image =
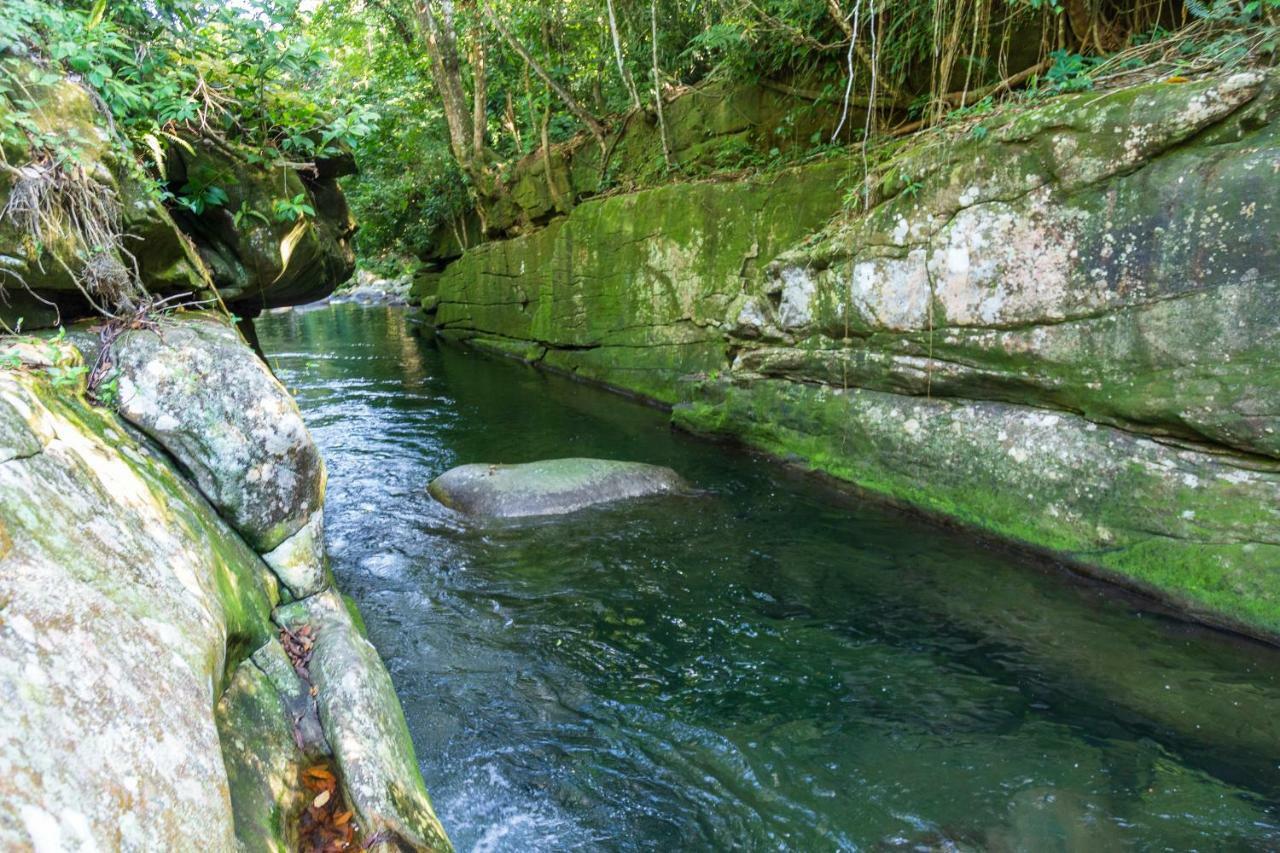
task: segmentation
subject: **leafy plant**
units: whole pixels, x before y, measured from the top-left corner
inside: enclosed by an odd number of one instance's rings
[[[306,193],[300,193],[289,199],[276,199],[273,203],[273,209],[276,222],[295,222],[306,218],[315,216],[315,210],[306,200]]]
[[[1062,93],[1084,91],[1093,88],[1093,82],[1087,73],[1100,62],[1098,58],[1085,56],[1062,49],[1050,52],[1052,64],[1045,73],[1044,78],[1053,91]]]
[[[264,214],[250,206],[247,201],[243,201],[240,206],[233,215],[233,223],[237,229],[241,229],[249,219],[255,219],[267,225],[271,225],[271,220]]]
[[[189,210],[196,215],[200,215],[210,208],[225,205],[229,199],[225,190],[215,185],[204,185],[194,182],[189,182],[183,185],[179,194],[173,198],[179,205]]]

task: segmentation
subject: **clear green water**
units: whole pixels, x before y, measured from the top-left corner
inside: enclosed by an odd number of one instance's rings
[[[672,433],[662,412],[519,366],[420,343],[396,309],[343,307],[266,316],[259,323],[263,344],[297,398],[329,464],[328,543],[337,577],[363,610],[373,641],[391,669],[437,809],[460,850],[954,849],[1028,850],[1280,849],[1280,653],[1161,616],[1099,587],[855,499],[751,455]],[[474,526],[432,502],[424,490],[433,475],[465,461],[518,462],[565,455],[591,455],[669,464],[709,492],[700,498],[649,501],[521,524]]]

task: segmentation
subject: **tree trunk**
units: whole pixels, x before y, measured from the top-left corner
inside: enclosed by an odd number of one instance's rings
[[[615,14],[614,0],[607,0],[608,17],[616,61],[620,76],[631,98],[633,109],[641,110],[641,102],[636,85],[632,76],[625,66],[620,37]]]
[[[503,114],[503,122],[515,141],[515,147],[517,151],[523,151],[522,138],[514,108],[514,101],[511,92],[507,91],[505,99],[505,110]]]
[[[657,118],[665,163],[669,168],[673,163],[672,155],[668,138],[663,106],[658,59],[656,0],[651,0],[651,35],[653,88]]]
[[[472,118],[473,139],[472,148],[475,157],[480,158],[486,147],[485,135],[487,128],[487,80],[485,47],[482,40],[477,37],[472,50],[473,105]]]
[[[540,128],[540,139],[542,147],[544,175],[553,206],[558,212],[568,212],[567,207],[563,204],[563,200],[555,184],[552,169],[552,156],[549,138],[549,125],[551,114],[551,102],[548,96]]]
[[[472,172],[475,156],[472,120],[463,84],[455,34],[453,0],[423,0],[417,7],[417,17],[422,30],[433,79],[440,94],[454,155],[462,169],[468,173]]]

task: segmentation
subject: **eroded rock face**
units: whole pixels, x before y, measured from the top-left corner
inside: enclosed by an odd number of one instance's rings
[[[436,324],[443,335],[676,404],[678,424],[739,437],[877,492],[1052,551],[1087,569],[1176,601],[1188,611],[1274,638],[1280,635],[1280,577],[1275,574],[1276,478],[1280,473],[1280,330],[1280,76],[1249,71],[1180,85],[1166,83],[1055,98],[1033,108],[997,113],[977,131],[900,146],[876,174],[868,210],[850,210],[821,188],[822,165],[775,178],[778,190],[801,194],[787,206],[755,205],[744,186],[675,187],[583,203],[545,230],[471,250],[440,276]]]
[[[1249,72],[1181,87],[1165,85],[1063,100],[1015,117],[989,131],[994,142],[957,141],[953,150],[903,154],[893,169],[918,183],[916,192],[889,197],[863,217],[834,223],[817,239],[778,258],[761,294],[747,299],[768,346],[743,349],[734,367],[743,373],[907,393],[1001,400],[1083,413],[1094,421],[1280,458],[1280,420],[1268,401],[1280,394],[1280,374],[1268,367],[1280,350],[1280,334],[1268,320],[1280,307],[1280,208],[1274,186],[1280,163],[1280,81]],[[781,309],[773,310],[769,294],[780,294]]]
[[[134,237],[125,244],[137,265],[137,272],[153,293],[195,292],[207,287],[207,278],[200,260],[179,232],[166,208],[138,181],[87,89],[68,78],[50,83],[35,83],[27,77],[33,65],[17,59],[15,76],[24,80],[21,92],[37,105],[30,116],[43,133],[56,134],[88,179],[93,182],[104,206],[118,210],[123,230]],[[58,223],[34,239],[13,216],[0,217],[0,284],[6,298],[0,301],[0,316],[13,328],[22,317],[26,329],[55,325],[58,315],[53,305],[61,305],[64,320],[83,314],[89,305],[81,295],[72,274],[81,272],[84,250],[66,223]],[[0,210],[4,209],[17,182],[35,179],[40,170],[28,165],[30,152],[17,145],[5,144],[5,161],[15,168],[0,172]],[[13,109],[6,96],[0,94],[0,112]]]
[[[354,272],[354,255],[349,242],[356,228],[336,179],[355,170],[349,155],[297,167],[252,165],[239,150],[207,139],[193,139],[172,147],[160,176],[174,194],[189,180],[225,191],[228,201],[197,216],[179,208],[170,211],[144,183],[90,93],[72,78],[38,83],[28,79],[26,60],[18,60],[16,77],[23,80],[21,95],[37,104],[30,116],[42,132],[56,134],[93,192],[106,207],[118,211],[125,254],[111,262],[153,296],[171,296],[183,293],[212,299],[211,282],[224,300],[248,317],[265,308],[298,304],[323,299]],[[0,217],[0,266],[4,299],[0,299],[0,317],[13,328],[21,317],[25,330],[48,327],[99,314],[89,300],[112,310],[114,296],[105,290],[83,295],[76,280],[88,255],[101,248],[82,246],[66,223],[48,227],[37,238],[17,217]],[[0,210],[18,182],[37,178],[40,169],[30,163],[31,151],[10,141],[5,143],[4,160],[15,168],[0,172]],[[272,204],[281,196],[303,198],[316,214],[289,222],[278,221]],[[0,94],[0,112],[14,107]]]
[[[328,583],[324,542],[323,509],[317,509],[305,525],[272,550],[263,554],[263,559],[296,598],[303,598],[322,590]]]
[[[309,764],[309,758],[295,738],[292,709],[269,676],[251,659],[240,663],[215,709],[235,822],[236,836],[243,849],[287,853],[298,849],[297,816],[312,799],[302,783],[301,773]],[[275,647],[283,655],[278,642],[273,641],[259,652]]]
[[[632,462],[581,458],[570,458],[513,465],[470,464],[453,468],[435,479],[429,486],[429,494],[445,505],[470,515],[496,518],[564,514],[598,504],[655,495],[687,493],[690,488],[679,475],[669,468]]]
[[[157,328],[128,331],[115,342],[110,356],[119,374],[119,413],[166,448],[191,475],[201,491],[258,551],[270,551],[301,530],[321,508],[325,478],[323,462],[290,395],[226,322],[209,317],[161,321]]]
[[[0,831],[0,846],[9,849],[178,849],[197,839],[209,850],[236,850],[231,802],[212,709],[229,676],[245,655],[275,633],[269,620],[274,582],[259,559],[158,454],[130,437],[119,424],[79,404],[64,402],[37,373],[2,371],[0,379],[0,509]]]
[[[284,166],[266,167],[250,165],[234,151],[208,139],[191,141],[190,150],[176,146],[170,150],[167,165],[169,182],[180,185],[190,180],[223,188],[229,200],[198,215],[183,210],[174,215],[180,227],[190,235],[222,298],[241,313],[314,301],[328,295],[355,272],[355,256],[350,244],[356,226],[335,179],[354,170],[353,165],[340,159],[319,162],[314,172]],[[282,223],[274,214],[274,200],[302,196],[317,214]],[[236,210],[254,210],[259,216],[235,216]]]
[[[831,162],[740,182],[682,184],[582,203],[572,214],[526,236],[475,247],[440,277],[436,325],[441,335],[627,389],[669,403],[680,400],[679,380],[689,373],[719,369],[727,364],[728,342],[723,328],[736,316],[743,290],[777,255],[823,225],[840,204],[846,164]]]
[[[379,850],[377,831],[390,829],[413,850],[448,850],[448,840],[434,818],[388,674],[330,581],[324,557],[320,474],[275,496],[277,513],[264,522],[241,503],[208,501],[200,491],[262,498],[262,475],[290,460],[319,458],[287,395],[227,326],[208,318],[172,318],[120,346],[118,386],[139,419],[189,471],[208,474],[201,490],[186,481],[171,457],[111,413],[85,403],[81,354],[65,342],[25,339],[0,347],[0,772],[0,849],[183,849],[284,851],[298,849],[301,813],[316,795],[303,784],[301,771],[335,755],[358,812],[357,842]],[[286,653],[273,620],[282,594],[301,599],[290,606],[316,629],[314,680],[307,670],[305,642]],[[253,532],[260,547],[296,517],[298,528],[261,557],[244,540]]]

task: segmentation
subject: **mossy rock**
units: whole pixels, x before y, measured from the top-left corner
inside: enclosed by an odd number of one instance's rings
[[[994,114],[974,133],[935,132],[873,151],[867,209],[845,208],[841,182],[862,175],[860,163],[830,162],[737,183],[681,184],[585,201],[543,230],[471,249],[441,277],[437,325],[444,336],[493,350],[534,352],[535,363],[674,405],[680,425],[739,438],[887,497],[1056,554],[1100,575],[1168,600],[1197,617],[1272,638],[1280,636],[1280,604],[1274,579],[1280,451],[1279,335],[1272,320],[1280,309],[1280,209],[1274,189],[1280,138],[1280,79],[1274,72],[1246,71],[1184,84],[1160,83],[1056,98]],[[710,155],[726,141],[747,150],[753,120],[689,108],[688,152]]]
[[[175,849],[198,837],[208,849],[235,849],[234,817],[213,706],[239,664],[273,635],[271,586],[265,566],[181,476],[162,453],[136,438],[120,421],[65,390],[52,388],[43,367],[0,370],[0,590],[6,630],[0,631],[0,695],[6,696],[0,735],[0,762],[7,768],[0,789],[0,813],[17,820],[0,820],[0,846],[19,849],[59,837],[64,844],[140,849]]]
[[[658,495],[687,494],[690,486],[670,468],[633,462],[580,458],[567,458],[511,465],[471,464],[454,467],[432,481],[427,491],[440,503],[468,515],[484,518],[506,518],[565,514],[596,505]]]

